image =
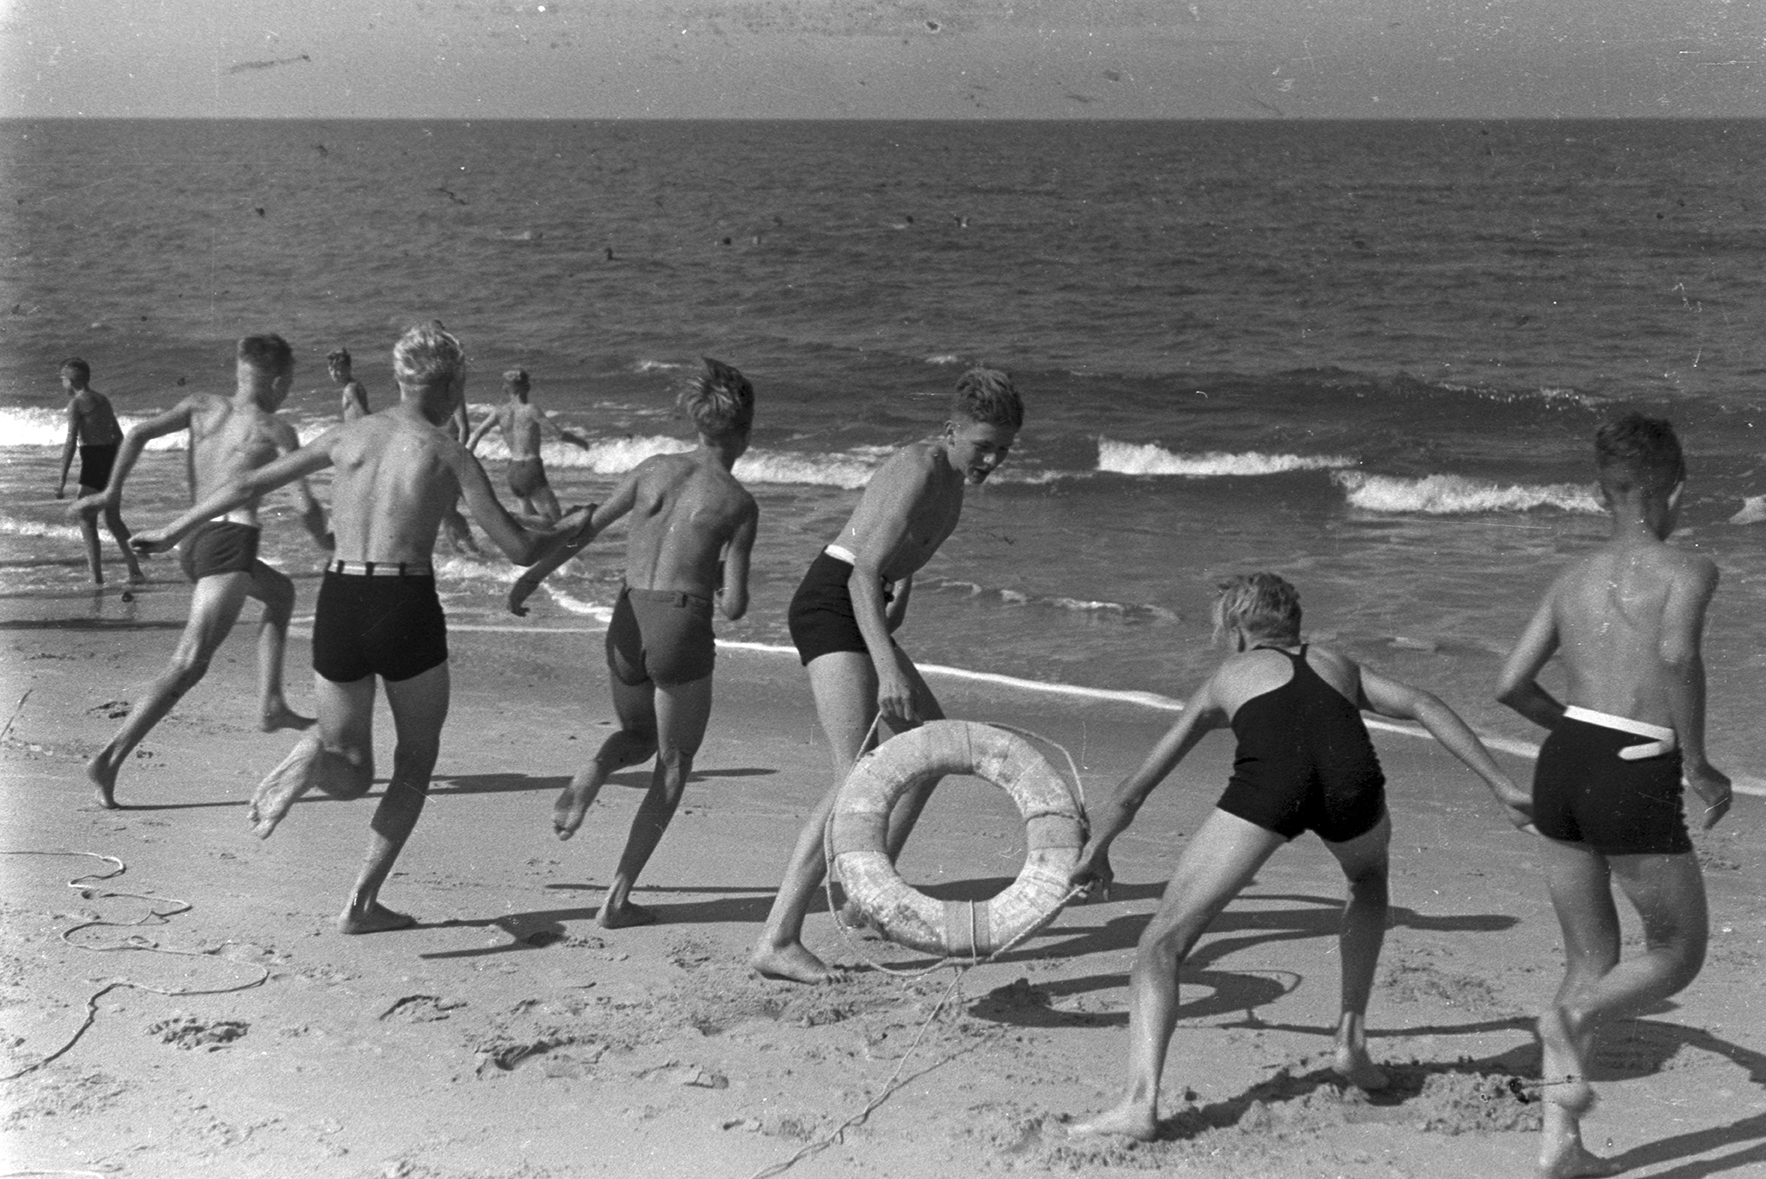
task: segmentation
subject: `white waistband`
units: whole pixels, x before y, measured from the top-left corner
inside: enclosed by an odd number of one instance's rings
[[[1579,721],[1664,742],[1672,743],[1675,737],[1674,729],[1638,721],[1628,718],[1572,705],[1565,708],[1564,718]]]
[[[850,565],[856,565],[856,554],[843,546],[831,543],[824,547],[824,553]]]

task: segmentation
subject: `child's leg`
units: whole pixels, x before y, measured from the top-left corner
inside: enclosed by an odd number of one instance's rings
[[[103,586],[102,554],[95,515],[89,512],[82,512],[78,517],[90,575],[95,584]]]
[[[606,929],[653,922],[654,915],[629,901],[629,892],[660,840],[677,807],[708,722],[712,701],[712,679],[709,675],[687,684],[659,687],[654,696],[658,753],[652,783],[633,821],[612,885],[598,915],[598,922]]]
[[[115,808],[114,789],[120,768],[141,740],[205,674],[213,656],[234,625],[250,587],[249,574],[233,573],[201,578],[193,590],[188,621],[168,666],[133,704],[128,717],[108,744],[88,762],[87,776],[97,793],[100,806]]]
[[[115,505],[109,505],[104,510],[104,516],[107,527],[119,548],[129,572],[129,582],[134,583],[143,583],[146,579],[141,569],[137,555],[130,545],[131,532],[121,518],[120,511]]]
[[[266,732],[282,729],[306,729],[314,723],[312,719],[295,713],[289,708],[284,693],[283,666],[287,632],[295,600],[295,589],[289,577],[259,561],[253,564],[250,595],[265,605],[258,638],[258,679],[261,729]]]
[[[579,828],[589,807],[608,777],[618,770],[641,763],[657,752],[657,726],[654,700],[655,686],[647,681],[637,686],[626,685],[613,675],[609,675],[609,685],[620,726],[601,746],[590,765],[577,773],[555,801],[553,820],[554,830],[559,839],[569,839]]]
[[[1388,852],[1391,832],[1390,815],[1383,815],[1376,827],[1351,841],[1325,844],[1343,869],[1350,890],[1339,935],[1341,970],[1341,1013],[1336,1048],[1335,1071],[1363,1090],[1378,1090],[1390,1084],[1387,1075],[1373,1064],[1365,1048],[1365,1016],[1388,919]]]
[[[1166,1055],[1177,1017],[1179,968],[1207,925],[1252,878],[1269,856],[1286,841],[1279,835],[1217,808],[1190,840],[1153,919],[1141,936],[1130,980],[1129,1090],[1117,1107],[1072,1128],[1071,1134],[1122,1134],[1148,1141],[1156,1136],[1158,1095]]]

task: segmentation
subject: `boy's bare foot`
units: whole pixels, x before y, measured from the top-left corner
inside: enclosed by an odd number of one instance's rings
[[[653,924],[659,920],[654,912],[628,900],[616,906],[610,901],[605,901],[597,914],[597,922],[603,928],[614,929]]]
[[[1596,1104],[1596,1095],[1586,1079],[1584,1063],[1576,1042],[1577,1034],[1562,1008],[1554,1006],[1537,1019],[1537,1031],[1542,1043],[1541,1079],[1543,1097],[1564,1109],[1573,1116],[1579,1118],[1586,1115]]]
[[[1358,1089],[1371,1092],[1386,1089],[1390,1084],[1390,1078],[1387,1073],[1372,1062],[1364,1049],[1340,1044],[1336,1049],[1332,1070]]]
[[[554,831],[560,840],[567,840],[578,830],[584,819],[586,811],[593,801],[598,791],[598,785],[586,784],[579,788],[574,782],[564,788],[555,802],[553,820]]]
[[[340,932],[349,935],[376,933],[408,928],[416,924],[416,919],[410,915],[392,910],[376,902],[371,903],[364,911],[347,910],[338,917],[337,924]]]
[[[269,732],[287,729],[299,731],[312,727],[316,722],[315,718],[303,716],[294,712],[284,704],[262,714],[260,721],[260,731]]]
[[[1564,1148],[1553,1153],[1550,1157],[1542,1156],[1537,1164],[1536,1175],[1539,1179],[1583,1179],[1594,1176],[1611,1176],[1619,1173],[1625,1169],[1624,1165],[1613,1159],[1599,1157],[1587,1151],[1578,1140],[1570,1139]]]
[[[1122,1135],[1142,1141],[1152,1141],[1157,1135],[1157,1120],[1151,1107],[1130,1101],[1125,1102],[1087,1121],[1074,1124],[1068,1131],[1070,1137],[1102,1135]]]
[[[310,787],[311,763],[322,751],[322,745],[310,735],[302,739],[285,759],[259,785],[248,808],[247,817],[253,826],[253,832],[261,839],[268,838],[293,804]]]
[[[838,973],[797,941],[784,947],[776,947],[764,944],[757,947],[750,960],[750,966],[764,978],[813,984],[828,982]]]
[[[114,799],[114,790],[118,769],[103,763],[102,754],[91,759],[87,764],[86,775],[94,787],[97,800],[100,806],[106,809],[120,809]]]

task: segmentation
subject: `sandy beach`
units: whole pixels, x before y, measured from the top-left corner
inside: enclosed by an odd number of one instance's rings
[[[384,895],[421,922],[408,931],[352,939],[332,929],[365,843],[370,803],[304,800],[267,842],[251,837],[243,812],[251,790],[292,741],[254,728],[250,629],[236,630],[204,681],[147,741],[118,781],[119,812],[97,809],[81,768],[173,646],[187,597],[158,566],[159,586],[130,606],[76,597],[8,610],[0,624],[4,1023],[0,1092],[0,1174],[21,1175],[432,1177],[1095,1174],[1154,1169],[1172,1175],[1466,1177],[1529,1174],[1536,1145],[1538,1054],[1528,1019],[1559,979],[1558,936],[1531,839],[1509,828],[1479,782],[1428,741],[1377,732],[1395,811],[1393,915],[1369,1020],[1371,1047],[1396,1080],[1377,1100],[1343,1089],[1326,1070],[1338,995],[1334,940],[1341,876],[1311,836],[1282,851],[1205,937],[1187,969],[1158,1142],[1069,1141],[1065,1125],[1110,1101],[1122,1075],[1126,978],[1136,938],[1182,845],[1224,782],[1232,742],[1215,735],[1160,789],[1115,853],[1119,882],[1111,901],[1074,907],[1000,962],[901,980],[866,963],[920,968],[927,960],[875,940],[846,940],[819,906],[806,931],[810,947],[858,969],[818,989],[761,981],[745,964],[786,852],[828,773],[805,678],[793,659],[743,650],[720,655],[716,712],[684,805],[635,894],[662,922],[609,933],[592,920],[648,774],[618,773],[571,842],[552,837],[551,800],[611,724],[598,638],[531,630],[454,632],[453,705],[431,802]],[[1762,800],[1744,796],[1716,833],[1695,836],[1711,896],[1712,944],[1703,974],[1674,1004],[1611,1027],[1596,1053],[1601,1107],[1587,1124],[1590,1146],[1656,1179],[1766,1174],[1766,1023],[1759,975],[1766,935]],[[1146,709],[934,678],[952,716],[1009,721],[1067,746],[1095,799],[1137,762],[1168,718]],[[901,864],[907,879],[947,896],[987,896],[1016,874],[1024,842],[1016,814],[1000,792],[974,781],[949,783],[929,808]],[[305,632],[289,647],[291,702],[311,710]],[[383,781],[392,739],[383,705],[377,735]]]

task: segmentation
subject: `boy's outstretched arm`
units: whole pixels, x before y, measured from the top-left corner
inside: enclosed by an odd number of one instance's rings
[[[1564,706],[1536,682],[1539,672],[1557,651],[1559,644],[1554,601],[1558,589],[1555,585],[1544,598],[1511,652],[1499,677],[1496,699],[1542,727],[1549,729],[1555,726],[1564,713]]]
[[[74,455],[77,447],[80,424],[80,417],[73,400],[71,398],[66,410],[67,428],[60,465],[60,473],[55,498],[60,499],[65,495],[66,485]]]
[[[141,552],[163,552],[174,546],[181,538],[198,525],[261,497],[271,491],[322,470],[332,464],[331,445],[340,430],[339,426],[313,441],[260,467],[244,472],[220,485],[209,495],[160,529],[134,533],[131,545]]]
[[[552,555],[555,548],[573,541],[592,523],[594,513],[584,508],[575,509],[549,528],[526,527],[506,510],[497,498],[480,463],[464,446],[444,448],[445,460],[456,477],[461,496],[473,518],[513,563],[524,566],[531,565]]]
[[[579,553],[598,535],[630,511],[635,504],[640,469],[635,468],[620,481],[606,503],[588,506],[589,515],[587,526],[525,569],[512,586],[507,601],[507,608],[515,615],[525,617],[528,611],[524,604],[547,576]]]
[[[1706,805],[1697,817],[1703,830],[1712,828],[1727,812],[1733,799],[1730,779],[1708,763],[1705,742],[1706,675],[1702,657],[1702,633],[1707,607],[1717,588],[1718,570],[1712,562],[1699,558],[1674,579],[1664,611],[1659,652],[1664,671],[1665,694],[1672,723],[1681,751],[1685,778]]]
[[[1481,778],[1506,810],[1510,821],[1517,827],[1526,827],[1531,821],[1531,794],[1519,787],[1497,763],[1477,736],[1452,709],[1431,693],[1362,667],[1359,671],[1361,687],[1360,707],[1390,718],[1411,720],[1420,724],[1445,748]]]
[[[1101,886],[1106,897],[1114,874],[1107,854],[1114,839],[1127,829],[1150,793],[1181,761],[1206,733],[1225,723],[1225,713],[1214,700],[1212,677],[1185,704],[1183,714],[1152,748],[1139,768],[1118,783],[1109,799],[1089,818],[1090,828],[1087,842],[1068,880],[1071,885],[1088,889],[1095,884]]]

